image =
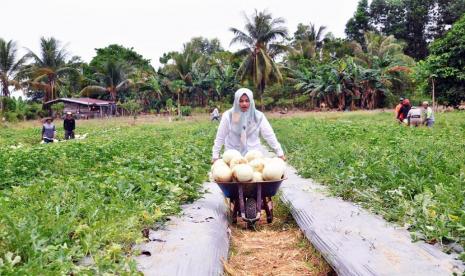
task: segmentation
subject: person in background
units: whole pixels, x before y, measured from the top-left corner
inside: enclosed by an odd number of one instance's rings
[[[399,113],[402,106],[402,101],[403,103],[404,98],[401,97],[399,101],[398,105],[396,105],[395,110],[395,118],[397,119],[399,117]]]
[[[67,112],[65,118],[63,122],[63,126],[65,133],[65,140],[74,139],[75,137],[74,131],[75,129],[75,120],[71,112]]]
[[[425,100],[422,104],[423,114],[423,121],[422,119],[423,124],[427,126],[428,127],[433,127],[435,120],[434,113],[431,107],[429,107],[429,103],[426,101]]]
[[[408,120],[407,118],[409,110],[410,112],[411,106],[409,99],[404,99],[402,102],[402,106],[400,109],[398,117],[399,121],[402,123],[408,124]]]
[[[409,126],[413,126],[417,127],[421,125],[422,121],[422,109],[418,107],[412,107],[409,111],[407,116],[408,124]]]
[[[46,118],[42,128],[42,138],[43,142],[48,143],[54,142],[54,140],[56,136],[56,129],[54,123],[53,125],[53,120],[51,117],[47,117],[49,118]]]
[[[211,114],[211,121],[215,120],[219,121],[220,120],[220,116],[219,111],[217,107],[216,106]]]

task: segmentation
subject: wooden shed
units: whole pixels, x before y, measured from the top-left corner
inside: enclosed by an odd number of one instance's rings
[[[72,112],[76,117],[81,118],[88,118],[101,117],[113,115],[116,113],[116,104],[113,102],[90,98],[59,98],[52,100],[45,103],[45,107],[50,107],[54,104],[62,102],[64,105],[64,113],[68,112]]]

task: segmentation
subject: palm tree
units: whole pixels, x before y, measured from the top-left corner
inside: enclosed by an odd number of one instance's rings
[[[289,59],[291,67],[295,64],[292,62],[301,59],[306,59],[310,60],[315,58],[319,56],[320,60],[322,58],[322,54],[324,39],[327,38],[323,36],[327,26],[321,26],[317,29],[315,24],[310,23],[309,25],[299,24],[297,30],[294,34],[294,40],[289,50]]]
[[[245,57],[237,72],[238,78],[243,82],[247,80],[252,81],[256,87],[258,92],[261,106],[263,109],[263,93],[267,84],[282,81],[282,76],[280,70],[274,60],[274,57],[288,49],[288,48],[279,43],[274,43],[281,39],[286,38],[288,33],[287,28],[282,25],[285,19],[279,18],[272,18],[271,14],[264,11],[261,12],[255,11],[251,18],[245,17],[246,20],[245,31],[242,31],[236,28],[230,28],[234,35],[230,44],[240,43],[246,47],[234,53],[237,56]]]
[[[118,92],[122,91],[128,88],[133,83],[128,76],[133,68],[123,63],[110,60],[105,63],[102,68],[97,68],[97,72],[93,74],[97,82],[95,85],[91,85],[87,86],[81,90],[80,95],[89,97],[106,94],[110,96],[111,101],[116,102]]]
[[[144,79],[139,81],[134,84],[137,88],[138,92],[138,96],[141,102],[143,103],[144,107],[153,107],[152,104],[155,100],[158,105],[160,103],[162,94],[160,82],[156,75],[151,75]]]
[[[64,81],[64,77],[74,73],[80,73],[75,67],[73,63],[68,61],[68,57],[69,55],[65,47],[61,47],[61,43],[53,37],[46,39],[48,38],[41,37],[40,42],[40,54],[36,54],[30,50],[26,56],[32,58],[35,62],[26,68],[27,73],[33,78],[28,83],[35,89],[43,90],[45,93],[43,100],[45,102],[55,99],[58,95],[57,91],[57,87]]]
[[[3,105],[2,96],[9,97],[10,95],[9,86],[15,86],[16,89],[19,89],[19,82],[15,78],[16,74],[20,71],[21,67],[25,61],[27,57],[23,57],[18,60],[17,57],[17,47],[15,42],[11,40],[7,42],[0,38],[0,83],[1,87],[0,100],[0,110],[3,110]]]
[[[309,25],[305,25],[301,24],[298,25],[297,30],[294,34],[294,40],[297,42],[301,42],[305,41],[314,43],[317,49],[321,49],[325,38],[324,34],[326,30],[327,26],[321,26],[317,28],[315,24],[311,23]]]

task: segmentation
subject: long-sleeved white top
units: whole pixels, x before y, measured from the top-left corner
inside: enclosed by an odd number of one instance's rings
[[[223,115],[220,122],[217,133],[214,143],[212,153],[212,158],[218,160],[221,149],[224,144],[225,150],[232,149],[240,150],[240,137],[232,132],[231,129],[230,114],[229,116],[230,111],[228,109]],[[277,139],[273,130],[270,124],[263,114],[263,118],[259,127],[259,131],[258,131],[247,137],[247,150],[261,150],[260,135],[261,135],[278,156],[283,156],[283,151],[281,146]]]

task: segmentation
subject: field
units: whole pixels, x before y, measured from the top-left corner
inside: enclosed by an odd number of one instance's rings
[[[87,139],[44,145],[37,144],[40,131],[38,123],[23,123],[0,128],[0,274],[70,274],[83,273],[94,274],[134,271],[136,267],[130,258],[133,244],[144,240],[141,231],[163,221],[166,216],[178,213],[180,204],[194,200],[202,194],[201,183],[206,180],[213,140],[217,124],[209,122],[204,117],[169,123],[161,119],[142,118],[134,126],[131,119],[78,121],[79,134],[88,133]],[[411,230],[413,238],[451,246],[465,246],[465,113],[437,114],[437,124],[434,129],[402,127],[393,122],[392,113],[326,113],[298,114],[281,118],[274,117],[271,121],[292,165],[304,176],[326,184],[333,194],[358,203],[378,214]],[[96,263],[88,267],[81,266],[79,261],[88,256]]]
[[[166,124],[130,126],[127,122],[92,121],[79,128],[80,133],[88,133],[88,139],[44,145],[38,144],[39,128],[28,125],[17,127],[0,129],[0,229],[0,274],[16,273],[33,275],[56,274],[134,271],[134,263],[130,261],[131,247],[135,242],[144,240],[140,231],[163,220],[166,215],[178,213],[181,203],[194,200],[201,195],[200,185],[206,178],[214,129],[206,127],[204,123],[192,125],[186,122]],[[96,263],[88,268],[79,266],[79,260],[89,255]],[[19,142],[22,146],[16,149],[10,146]]]
[[[423,239],[430,243],[440,243],[456,248],[465,245],[465,113],[437,114],[437,125],[432,129],[402,127],[393,122],[393,115],[389,113],[363,113],[328,113],[315,116],[277,120],[273,122],[274,128],[289,157],[289,161],[304,176],[326,184],[334,194],[358,203],[389,220],[411,229],[413,239]]]

